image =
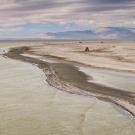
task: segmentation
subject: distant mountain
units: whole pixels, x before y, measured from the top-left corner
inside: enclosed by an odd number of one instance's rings
[[[93,30],[76,31],[69,31],[63,32],[51,33],[47,33],[45,34],[45,38],[60,39],[130,39],[134,40],[135,38],[135,30],[134,28],[130,29],[132,28],[115,27],[105,27],[105,28]]]
[[[132,29],[130,28],[116,27],[107,27],[103,29],[103,31],[97,33],[97,36],[105,39],[135,39],[135,30],[133,27]]]
[[[84,39],[95,38],[96,37],[96,33],[92,32],[94,31],[88,30],[84,30],[86,31],[69,31],[63,32],[51,33],[47,33],[46,32],[47,36],[56,38],[57,39]]]

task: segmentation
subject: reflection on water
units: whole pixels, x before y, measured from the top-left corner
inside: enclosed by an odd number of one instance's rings
[[[80,96],[66,93],[58,90],[49,86],[45,81],[45,77],[41,70],[34,66],[25,63],[7,59],[0,57],[0,135],[91,135],[133,135],[135,132],[135,124],[132,117],[125,115],[117,110],[113,105],[98,100],[94,98]]]

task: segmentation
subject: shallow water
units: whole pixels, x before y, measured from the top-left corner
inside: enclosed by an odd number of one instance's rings
[[[49,42],[47,41],[31,41],[33,40],[29,41],[20,41],[22,40],[19,41],[15,40],[17,41],[13,40],[9,41],[11,40],[7,41],[0,41],[0,48],[6,48],[18,46],[28,46],[41,45],[45,45],[43,44]]]
[[[92,77],[94,79],[90,79],[87,81],[97,83],[111,87],[127,91],[135,92],[135,75],[134,73],[122,72],[113,71],[104,69],[89,68],[85,67],[79,67],[79,70]]]
[[[77,95],[69,94],[58,90],[48,85],[45,80],[45,76],[43,72],[35,66],[25,63],[9,59],[6,59],[0,56],[0,135],[133,135],[135,132],[135,123],[133,118],[128,113],[113,105],[109,103],[103,102],[95,98],[85,97]],[[0,48],[5,48],[13,46],[36,45],[44,45],[44,42],[29,42],[25,41],[17,42],[0,42]]]
[[[43,72],[35,66],[25,63],[0,57],[0,135],[91,135],[133,135],[135,131],[135,123],[133,118],[119,108],[119,109],[111,104],[97,100],[96,98],[85,97],[66,93],[49,86],[45,81],[45,77]]]

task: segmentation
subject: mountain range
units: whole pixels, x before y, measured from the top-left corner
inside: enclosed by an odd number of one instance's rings
[[[134,40],[135,38],[135,28],[131,28],[119,27],[105,27],[105,28],[90,30],[76,31],[72,31],[58,32],[54,33],[50,32],[49,33],[45,33],[45,38],[54,39],[125,39]]]

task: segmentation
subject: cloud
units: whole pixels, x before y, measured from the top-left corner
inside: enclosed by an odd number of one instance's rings
[[[49,23],[66,24],[73,23],[77,24],[81,26],[88,26],[94,29],[96,28],[113,26],[116,27],[116,26],[121,27],[135,27],[135,1],[133,0],[0,0],[0,28],[3,29],[8,28],[12,30],[13,27],[16,27],[24,25],[28,23],[43,24]]]
[[[134,0],[83,0],[87,3],[91,3],[102,4],[100,3],[105,4],[113,4],[126,3],[134,2]]]

